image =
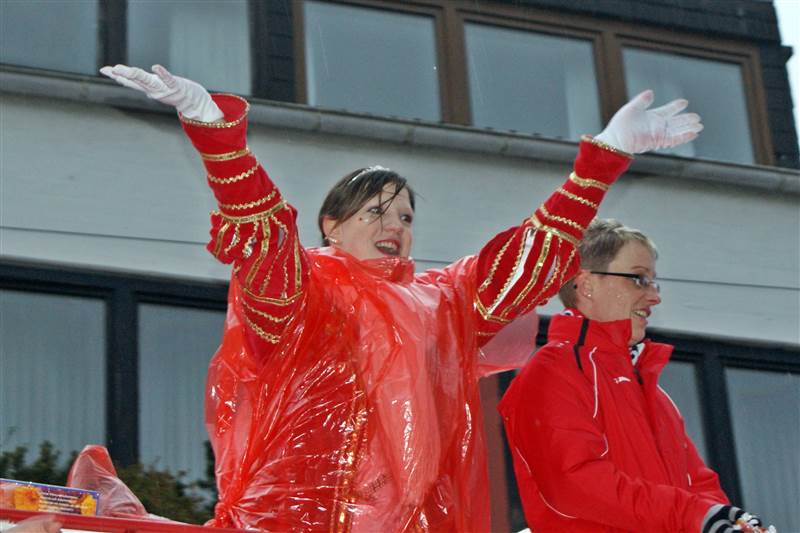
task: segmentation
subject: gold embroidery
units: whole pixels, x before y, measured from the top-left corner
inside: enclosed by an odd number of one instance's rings
[[[530,219],[534,226],[538,231],[542,231],[553,234],[561,239],[571,243],[576,247],[579,245],[579,241],[574,237],[553,227],[547,226],[542,223],[534,213]]]
[[[367,421],[367,409],[365,393],[358,381],[353,394],[349,419],[351,421],[352,431],[343,445],[338,461],[342,472],[337,482],[334,499],[334,506],[331,517],[330,531],[336,533],[348,533],[352,526],[352,514],[349,509],[355,502],[356,492],[351,488],[356,472],[356,468],[361,458],[361,451],[367,442],[367,433],[364,429]]]
[[[271,193],[266,196],[254,201],[248,203],[240,204],[219,204],[219,208],[223,209],[236,211],[237,210],[245,210],[260,206],[272,200],[277,193],[277,189],[274,189]]]
[[[258,310],[251,306],[243,299],[242,302],[245,308],[249,311],[272,322],[277,323],[285,322],[287,320],[292,316],[291,313],[283,317],[277,317],[262,311]]]
[[[285,298],[275,298],[257,295],[245,287],[242,287],[246,295],[256,301],[280,306],[284,306],[292,304],[303,295],[303,291],[299,291],[292,295]]]
[[[478,292],[482,292],[484,290],[490,285],[497,268],[498,268],[500,262],[507,249],[513,240],[515,235],[512,235],[504,245],[502,246],[494,260],[491,267],[486,279],[484,281],[479,287]]]
[[[229,161],[235,159],[245,156],[250,155],[249,147],[245,147],[245,148],[241,150],[217,154],[200,153],[202,159],[206,161],[217,162]]]
[[[238,244],[240,237],[239,235],[240,225],[236,224],[238,225],[234,225],[234,232],[232,236],[230,244],[225,248],[225,254],[229,254],[232,249]]]
[[[526,230],[522,237],[520,244],[520,247],[515,260],[514,266],[510,272],[502,288],[495,298],[491,305],[490,304],[489,309],[494,309],[509,287],[511,283],[515,273],[520,266],[520,262],[525,249],[525,242],[529,234],[529,230]]]
[[[233,121],[227,122],[204,122],[184,117],[183,115],[179,113],[179,118],[183,123],[199,127],[220,129],[221,128],[229,128],[234,127],[241,123],[246,118],[249,111],[250,105],[245,99],[233,94],[226,94],[224,95],[239,99],[245,103],[245,109],[241,117]]]
[[[227,178],[219,178],[209,174],[207,176],[208,181],[212,183],[221,184],[225,185],[234,183],[245,179],[253,175],[257,170],[259,165],[257,164],[248,170],[237,175]]]
[[[295,272],[295,287],[296,289],[300,287],[302,283],[302,275],[300,258],[299,241],[296,237],[294,240],[294,250]]]
[[[560,241],[559,243],[559,249],[556,253],[553,267],[552,274],[548,279],[541,291],[536,295],[532,301],[535,305],[539,303],[557,278],[559,279],[558,287],[560,288],[563,284],[563,277],[567,269],[561,269],[560,256]],[[574,247],[570,247],[571,251],[566,264],[568,265],[572,258],[575,254],[577,249]]]
[[[579,177],[575,172],[571,172],[569,176],[569,180],[582,188],[593,187],[600,189],[604,191],[608,191],[609,185],[597,180],[584,178]]]
[[[543,266],[550,254],[550,247],[552,239],[552,234],[546,233],[542,244],[542,248],[533,270],[528,281],[523,289],[514,300],[511,305],[506,307],[506,310],[501,313],[501,316],[506,317],[510,310],[515,309],[539,280],[539,276]]]
[[[547,218],[561,223],[576,229],[583,234],[584,228],[579,224],[572,220],[561,216],[553,215],[548,211],[543,204],[539,209],[543,215]]]
[[[243,224],[257,221],[258,220],[262,220],[271,216],[286,205],[284,200],[280,200],[277,204],[264,211],[244,216],[238,216],[230,215],[216,211],[212,214],[219,215],[222,219],[235,224]]]
[[[600,207],[598,204],[590,201],[582,197],[572,193],[560,187],[556,192],[565,196],[568,198],[580,203],[588,206],[596,210]]]
[[[598,140],[591,136],[587,135],[582,135],[581,140],[597,146],[603,149],[626,157],[633,160],[634,156],[633,155],[620,149],[610,145],[602,141]]]
[[[223,240],[224,235],[230,226],[230,222],[224,222],[220,228],[217,233],[213,255],[216,257],[219,257],[222,248]]]
[[[479,331],[478,333],[477,331],[477,336],[484,337],[491,337],[496,335],[496,333],[486,332]]]
[[[255,278],[264,260],[268,253],[271,234],[270,226],[269,223],[261,223],[262,233],[262,238],[260,244],[260,249],[258,257],[253,263],[248,273],[245,283],[246,286],[250,286]],[[254,230],[253,237],[255,237],[255,233],[258,229],[257,226]]]
[[[272,344],[276,344],[280,341],[280,336],[272,334],[267,332],[261,328],[250,319],[247,314],[243,314],[245,321],[250,328],[260,337],[268,342]]]
[[[499,317],[496,317],[490,314],[486,308],[483,305],[477,295],[474,301],[475,307],[484,320],[501,324],[506,324],[510,322],[510,320]]]

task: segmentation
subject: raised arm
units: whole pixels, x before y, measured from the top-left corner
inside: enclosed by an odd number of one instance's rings
[[[253,339],[261,348],[260,353],[267,353],[274,348],[301,298],[307,281],[307,260],[298,238],[295,210],[285,202],[279,191],[247,147],[246,135],[248,103],[234,95],[210,95],[202,86],[190,80],[173,76],[161,66],[153,66],[154,75],[137,68],[118,65],[104,68],[100,71],[123,85],[143,92],[150,97],[176,108],[185,131],[202,158],[207,173],[207,180],[217,200],[219,209],[211,214],[211,238],[207,247],[212,254],[224,263],[233,263],[234,274],[243,294],[243,315]]]
[[[523,223],[496,236],[479,252],[475,306],[479,327],[479,345],[484,344],[511,320],[538,305],[543,304],[577,273],[580,261],[577,255],[577,246],[587,225],[594,217],[607,190],[628,167],[633,154],[682,144],[695,138],[702,128],[698,114],[680,113],[689,103],[679,99],[656,109],[648,109],[654,98],[653,91],[645,91],[634,98],[617,112],[602,133],[593,138],[586,136],[582,139],[572,172],[561,186]]]

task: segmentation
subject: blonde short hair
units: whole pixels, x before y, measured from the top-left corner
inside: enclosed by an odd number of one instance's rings
[[[619,251],[626,243],[634,241],[639,242],[649,249],[655,260],[658,256],[657,248],[652,240],[639,230],[627,227],[615,219],[599,219],[595,218],[588,226],[578,247],[581,270],[606,270]],[[564,284],[559,293],[559,297],[565,307],[575,307],[577,303],[576,289],[574,279]]]

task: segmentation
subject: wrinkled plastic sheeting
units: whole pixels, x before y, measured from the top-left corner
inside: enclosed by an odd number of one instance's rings
[[[215,456],[219,502],[211,526],[257,528],[272,531],[489,531],[488,476],[477,377],[523,364],[534,350],[537,320],[532,313],[517,324],[525,340],[514,334],[478,352],[473,311],[475,258],[467,258],[442,270],[429,271],[413,279],[413,262],[394,259],[356,262],[333,251],[307,250],[311,263],[309,283],[279,343],[266,354],[259,353],[246,325],[240,287],[233,277],[222,345],[210,363],[207,386],[206,423]]]

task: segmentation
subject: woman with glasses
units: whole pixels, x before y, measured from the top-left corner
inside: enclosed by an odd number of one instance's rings
[[[581,261],[579,273],[559,291],[559,296],[567,309],[550,320],[547,345],[541,348],[513,382],[500,403],[526,519],[533,531],[560,531],[574,533],[648,532],[729,533],[739,520],[739,531],[760,531],[760,520],[731,505],[714,472],[705,465],[684,429],[683,419],[674,403],[658,384],[659,374],[668,361],[673,347],[644,339],[649,316],[661,301],[656,274],[657,248],[647,236],[616,221],[595,219],[588,227],[579,246]]]

